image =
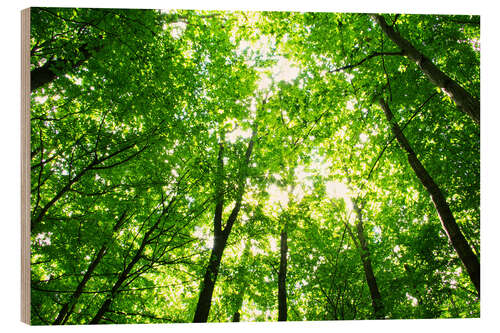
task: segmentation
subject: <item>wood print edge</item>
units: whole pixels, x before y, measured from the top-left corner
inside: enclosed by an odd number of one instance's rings
[[[30,159],[29,155],[30,149],[30,71],[30,56],[29,52],[30,38],[30,7],[21,11],[21,120],[21,219],[21,320],[23,323],[30,324],[30,228],[30,217],[29,213],[30,201]]]

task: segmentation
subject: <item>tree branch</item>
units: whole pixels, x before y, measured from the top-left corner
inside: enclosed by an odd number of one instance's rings
[[[352,69],[357,67],[361,65],[368,60],[369,60],[375,57],[382,56],[402,56],[404,55],[403,51],[398,51],[396,52],[374,52],[358,62],[354,64],[347,65],[342,67],[331,70],[328,72],[331,73],[338,72],[343,70]]]

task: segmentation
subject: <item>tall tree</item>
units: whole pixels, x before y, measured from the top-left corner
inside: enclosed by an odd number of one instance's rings
[[[372,263],[370,257],[370,253],[365,235],[361,209],[358,205],[357,200],[353,200],[352,204],[357,218],[356,229],[356,238],[353,237],[353,241],[357,244],[359,250],[367,284],[369,288],[372,301],[373,310],[375,318],[380,319],[384,318],[384,308],[381,296],[373,270]]]
[[[286,223],[285,226],[281,232],[280,237],[280,260],[278,278],[278,321],[287,321],[287,290],[286,286],[287,264],[288,247],[287,242],[288,240],[286,228]]]
[[[472,250],[468,242],[463,235],[440,188],[434,181],[420,161],[407,140],[396,121],[386,101],[380,97],[379,104],[386,116],[387,120],[391,125],[391,129],[399,143],[402,149],[406,152],[409,163],[416,175],[419,179],[430,195],[440,219],[443,227],[451,243],[464,265],[478,293],[480,292],[480,265],[477,257]]]
[[[250,256],[250,252],[249,241],[246,241],[245,246],[241,259],[241,264],[239,268],[238,276],[237,281],[237,288],[236,299],[234,307],[234,311],[232,317],[232,322],[239,322],[241,318],[241,309],[244,299],[246,290],[248,287],[249,282],[248,271],[248,264],[249,266],[248,260]]]
[[[384,17],[380,15],[373,15],[374,18],[381,28],[384,33],[402,50],[403,55],[414,61],[431,82],[448,94],[460,110],[465,113],[478,124],[480,124],[480,102],[475,98],[454,80],[441,71],[430,59],[420,52],[407,40],[400,35],[392,26],[388,25]]]
[[[213,223],[214,233],[214,242],[203,280],[200,286],[200,292],[193,322],[207,322],[211,305],[213,292],[219,271],[223,253],[229,236],[238,216],[242,203],[251,154],[253,149],[256,132],[256,128],[254,128],[252,135],[247,147],[243,160],[240,165],[239,174],[236,186],[236,196],[234,206],[226,221],[225,226],[222,225],[224,202],[224,180],[225,176],[224,169],[224,143],[220,141],[216,168],[217,172],[215,182],[215,200],[216,202]]]

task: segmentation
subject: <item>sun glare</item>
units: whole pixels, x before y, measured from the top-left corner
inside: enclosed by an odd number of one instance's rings
[[[231,132],[227,134],[226,133],[226,138],[229,142],[233,144],[240,138],[246,139],[250,138],[252,134],[252,130],[250,129],[244,130],[240,128],[237,128]]]
[[[270,204],[273,205],[278,205],[284,208],[288,205],[289,200],[287,192],[283,190],[275,184],[272,184],[268,187],[267,192],[269,193],[270,197]]]
[[[278,81],[284,81],[289,83],[293,81],[297,76],[299,73],[299,68],[294,65],[290,60],[285,58],[285,57],[280,56],[278,62],[273,68],[273,72],[275,75],[275,79]]]
[[[348,187],[344,184],[336,181],[330,181],[326,182],[326,192],[329,198],[343,198],[347,201],[350,197],[349,195],[349,191]]]
[[[260,90],[264,90],[269,88],[274,80],[276,82],[284,81],[290,83],[296,78],[300,71],[300,69],[289,60],[281,55],[272,54],[272,50],[276,45],[276,38],[261,34],[258,39],[253,41],[245,40],[240,41],[236,53],[241,56],[246,51],[251,54],[259,54],[265,58],[271,57],[277,60],[276,64],[269,68],[256,69],[260,74],[260,78],[257,83]],[[246,60],[248,65],[255,65],[255,60],[251,59]],[[249,18],[252,21],[257,21],[259,17],[254,15]]]
[[[193,233],[192,232],[192,236],[198,239],[203,242],[201,246],[205,249],[212,249],[214,244],[214,237],[212,233],[211,233],[209,229],[196,226]]]

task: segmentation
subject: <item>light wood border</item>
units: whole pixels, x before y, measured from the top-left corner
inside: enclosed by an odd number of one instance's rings
[[[30,325],[30,303],[31,299],[30,284],[30,191],[30,94],[30,54],[29,50],[30,46],[30,9],[28,8],[21,11],[21,150],[21,250],[21,321]]]

